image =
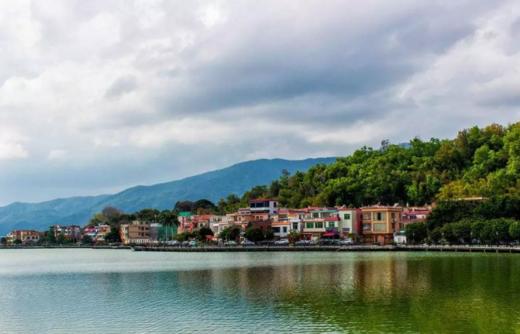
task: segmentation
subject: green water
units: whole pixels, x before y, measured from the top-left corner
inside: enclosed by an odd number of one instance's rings
[[[477,333],[520,333],[520,254],[405,253],[154,253],[119,250],[0,250],[0,333],[170,333],[174,332],[223,333],[315,332],[378,333]]]

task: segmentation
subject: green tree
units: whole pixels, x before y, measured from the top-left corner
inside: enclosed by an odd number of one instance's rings
[[[210,228],[206,227],[201,227],[203,228],[200,228],[197,234],[198,240],[205,242],[206,241],[208,236],[213,236],[214,234],[214,233]]]
[[[245,232],[244,237],[249,240],[256,243],[257,242],[259,242],[265,240],[265,235],[263,230],[259,228],[253,227],[249,227]]]
[[[115,227],[111,227],[111,229],[109,233],[105,236],[105,240],[109,243],[116,243],[121,242],[120,233],[119,234],[119,229]]]
[[[94,243],[94,242],[91,236],[87,235],[84,235],[81,240],[81,243],[86,245],[90,245]]]
[[[509,227],[509,235],[511,239],[511,240],[518,241],[516,242],[520,241],[520,222],[518,221],[512,221]]]
[[[424,223],[410,223],[412,224],[407,224],[405,230],[405,234],[407,239],[407,243],[413,244],[417,244],[422,242],[426,239],[427,235],[427,231],[426,224]]]

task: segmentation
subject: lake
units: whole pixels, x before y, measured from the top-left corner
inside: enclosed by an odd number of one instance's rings
[[[520,254],[379,252],[375,253],[294,252],[224,253],[172,253],[134,252],[126,250],[56,249],[22,250],[0,250],[0,333],[151,333],[194,332],[203,333],[336,332],[346,333],[484,332],[513,333],[520,331]]]

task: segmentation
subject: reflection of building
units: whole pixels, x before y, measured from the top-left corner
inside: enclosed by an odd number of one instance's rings
[[[22,243],[23,244],[27,244],[36,243],[38,242],[40,238],[40,234],[38,231],[30,230],[15,230],[6,235],[7,243],[12,244],[16,243],[17,241]]]
[[[394,232],[399,230],[400,226],[402,208],[400,207],[385,206],[375,205],[361,208],[362,218],[362,224],[363,242],[366,243],[388,244],[393,242],[393,236]]]

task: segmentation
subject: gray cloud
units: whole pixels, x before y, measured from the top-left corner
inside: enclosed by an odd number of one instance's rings
[[[112,191],[139,183],[151,183],[168,180],[227,165],[242,160],[266,157],[298,158],[347,154],[361,145],[378,145],[383,137],[399,143],[412,137],[453,136],[459,128],[496,122],[507,123],[518,119],[520,77],[518,49],[520,6],[514,0],[478,1],[327,1],[264,1],[256,4],[250,1],[74,1],[1,2],[0,12],[0,78],[0,203]]]

